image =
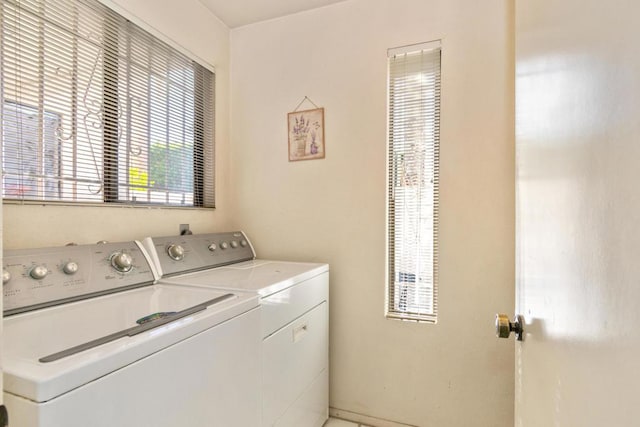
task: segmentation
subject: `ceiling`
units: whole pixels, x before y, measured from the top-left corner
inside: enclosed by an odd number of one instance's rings
[[[257,22],[275,18],[340,2],[346,0],[200,0],[200,2],[210,10],[230,28],[233,28]]]

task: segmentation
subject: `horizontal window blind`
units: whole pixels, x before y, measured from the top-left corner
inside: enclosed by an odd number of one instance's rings
[[[388,119],[388,269],[386,313],[388,317],[411,320],[435,322],[437,317],[437,259],[439,140],[440,118],[440,48],[431,45],[391,51],[389,56]]]
[[[56,202],[113,203],[208,207],[214,207],[214,95],[215,77],[213,73],[95,0],[3,0],[1,6],[2,28],[1,37],[2,45],[3,198],[10,199]]]

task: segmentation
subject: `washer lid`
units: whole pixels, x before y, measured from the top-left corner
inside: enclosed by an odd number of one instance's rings
[[[4,390],[37,402],[44,402],[134,362],[258,306],[258,299],[255,294],[232,292],[230,296],[224,297],[231,292],[205,288],[165,285],[154,285],[146,287],[7,317],[4,321],[3,342]],[[42,358],[121,331],[138,327],[139,321],[146,329],[138,333],[124,336],[78,353],[50,362],[40,362]],[[208,306],[188,315],[169,322],[168,313],[179,312],[195,307],[205,302],[211,302]],[[155,316],[159,326],[154,328]]]
[[[262,260],[252,260],[236,264],[187,274],[162,280],[163,283],[186,285],[207,286],[222,289],[257,292],[261,297],[265,297],[325,272],[329,270],[328,264],[293,262]]]

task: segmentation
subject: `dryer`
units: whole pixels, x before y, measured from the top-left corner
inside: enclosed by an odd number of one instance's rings
[[[197,235],[155,237],[145,240],[144,244],[152,255],[162,277],[160,283],[184,286],[193,286],[235,292],[251,292],[259,297],[261,308],[261,365],[262,427],[321,427],[328,418],[328,337],[329,269],[328,264],[278,261],[256,259],[254,250],[244,232],[232,232]]]
[[[257,295],[249,293],[154,283],[157,279],[139,243],[131,242],[8,251],[4,252],[4,320],[3,343],[4,401],[9,411],[11,425],[23,427],[138,427],[142,426],[165,427],[181,426],[198,427],[251,427],[259,425],[261,416],[259,387],[261,367],[256,357],[261,347],[260,314]]]

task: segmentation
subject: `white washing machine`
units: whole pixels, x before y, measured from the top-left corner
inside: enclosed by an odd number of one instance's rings
[[[248,238],[241,232],[212,234],[160,237],[145,240],[144,244],[155,259],[162,276],[161,283],[237,292],[251,292],[259,296],[261,305],[262,371],[262,427],[321,427],[328,418],[328,305],[329,266],[325,264],[258,260]]]
[[[153,283],[156,279],[140,245],[134,242],[29,250],[5,251],[3,281],[5,315],[3,337],[4,400],[12,426],[19,427],[173,427],[178,426],[201,427],[252,427],[260,424],[261,406],[259,391],[261,366],[257,359],[261,345],[259,304],[256,295],[248,293]]]

